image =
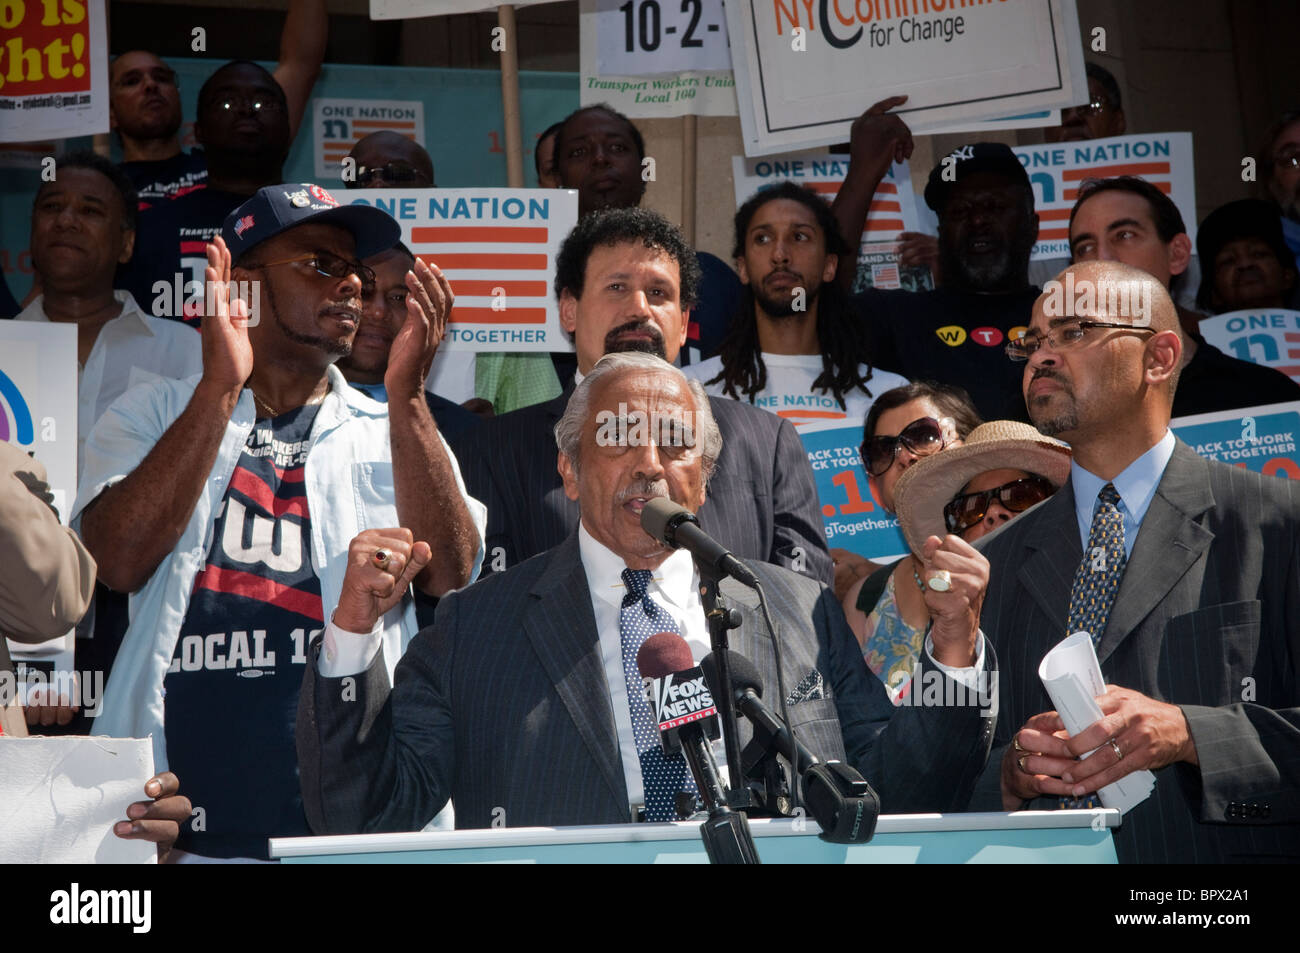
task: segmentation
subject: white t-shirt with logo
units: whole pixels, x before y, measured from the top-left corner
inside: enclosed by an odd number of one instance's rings
[[[842,407],[830,391],[813,391],[813,383],[822,372],[822,357],[818,355],[787,355],[763,353],[762,357],[767,373],[766,387],[753,398],[754,405],[791,420],[796,429],[812,424],[825,424],[839,419],[861,426],[875,398],[886,391],[909,383],[907,379],[895,373],[874,369],[867,385],[870,396],[857,387],[844,395],[846,407]],[[722,358],[716,357],[681,369],[689,377],[699,380],[710,395],[724,396],[722,380],[712,384],[706,383],[722,371]],[[865,364],[860,370],[865,374]]]

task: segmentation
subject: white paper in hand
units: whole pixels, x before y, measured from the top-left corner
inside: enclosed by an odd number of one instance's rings
[[[1069,636],[1049,651],[1040,664],[1039,676],[1069,735],[1073,737],[1102,718],[1103,714],[1095,699],[1106,690],[1090,634],[1080,631]],[[1154,775],[1147,770],[1131,773],[1097,792],[1104,806],[1125,813],[1148,796],[1155,783]]]
[[[144,785],[154,774],[152,746],[148,739],[118,739],[94,736],[70,736],[64,737],[0,738],[0,863],[156,863],[157,849],[153,842],[121,839],[113,834],[114,823],[126,819],[127,805],[145,799]]]

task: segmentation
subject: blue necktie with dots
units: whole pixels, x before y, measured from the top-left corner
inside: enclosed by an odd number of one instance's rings
[[[1072,585],[1066,634],[1082,631],[1088,631],[1095,647],[1101,641],[1126,564],[1125,537],[1122,513],[1118,509],[1119,496],[1113,484],[1107,483],[1099,493],[1086,549]],[[1088,809],[1100,806],[1096,793],[1082,798],[1060,797],[1062,809]]]
[[[652,575],[652,571],[624,569],[622,579],[628,591],[623,598],[620,613],[620,631],[623,667],[634,737],[638,751],[644,787],[645,815],[648,822],[677,820],[677,794],[682,791],[695,792],[695,786],[684,757],[680,752],[670,755],[664,754],[659,738],[658,725],[653,718],[637,663],[637,654],[641,646],[650,636],[660,632],[680,633],[678,625],[669,613],[651,599],[647,591]]]
[[[1082,630],[1090,633],[1094,646],[1101,641],[1126,564],[1124,523],[1118,505],[1120,498],[1113,484],[1107,483],[1100,491],[1087,545],[1072,585],[1067,624],[1067,634]]]

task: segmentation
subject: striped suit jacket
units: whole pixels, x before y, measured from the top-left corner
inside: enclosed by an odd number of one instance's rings
[[[382,659],[356,680],[354,701],[337,680],[316,676],[317,642],[308,660],[297,723],[300,774],[308,820],[316,833],[418,830],[452,797],[458,827],[533,826],[622,823],[629,821],[629,802],[591,600],[575,531],[561,546],[442,599],[434,625],[418,634],[398,665],[391,693]],[[803,744],[824,758],[847,758],[873,783],[887,812],[958,809],[969,798],[992,742],[993,720],[975,704],[894,709],[880,682],[869,674],[833,593],[822,584],[778,567],[754,563],[781,639],[784,669],[791,719]],[[730,634],[731,647],[755,663],[776,709],[776,661],[757,610],[745,608],[743,625]],[[739,736],[743,747],[752,733],[742,718]],[[751,597],[728,588],[733,606]],[[997,664],[989,650],[985,662],[992,670]]]
[[[1158,770],[1153,794],[1127,814],[1114,839],[1121,862],[1218,862],[1267,859],[1300,860],[1300,533],[1300,483],[1257,474],[1204,459],[1179,440],[1143,521],[1097,652],[1105,681],[1182,707],[1197,749],[1199,765],[1177,764]],[[1006,744],[1030,716],[1053,708],[1036,673],[1043,655],[1065,636],[1070,590],[1082,553],[1071,483],[1050,499],[980,542],[991,565],[990,585],[982,613],[983,630],[996,643],[1002,666],[998,739],[971,807],[978,810],[1000,810],[999,769]],[[1042,798],[1030,805],[1042,809],[1056,807],[1056,799]]]
[[[799,571],[815,580],[833,583],[833,574],[815,482],[800,439],[790,423],[766,411],[730,399],[710,397],[711,408],[723,438],[723,448],[698,517],[702,527],[742,559],[772,563]],[[571,386],[559,398],[496,417],[451,443],[469,493],[488,507],[484,574],[494,570],[497,555],[503,555],[507,568],[557,545],[578,528],[579,505],[565,496],[556,465],[554,430],[572,392]]]

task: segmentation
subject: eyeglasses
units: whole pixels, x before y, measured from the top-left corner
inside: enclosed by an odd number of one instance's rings
[[[363,165],[358,166],[354,183],[348,183],[349,187],[362,188],[369,188],[372,182],[378,180],[395,185],[399,185],[420,182],[425,179],[425,174],[406,162],[394,161],[385,165],[372,167]]]
[[[949,533],[960,534],[981,522],[985,517],[994,498],[1005,508],[1012,513],[1020,513],[1051,496],[1056,488],[1046,479],[1036,475],[1015,480],[987,490],[958,495],[944,507],[944,520]]]
[[[248,107],[255,111],[269,111],[280,108],[280,100],[268,93],[256,93],[251,95],[239,94],[227,94],[216,99],[215,105],[224,111],[230,111],[240,106]]]
[[[1076,321],[1060,325],[1044,334],[1028,331],[1016,339],[1007,343],[1005,347],[1006,354],[1012,361],[1021,362],[1025,361],[1045,343],[1054,351],[1059,352],[1077,348],[1084,343],[1087,332],[1093,329],[1112,329],[1138,333],[1157,333],[1155,329],[1108,322],[1088,321]]]
[[[861,450],[864,463],[870,475],[879,477],[887,471],[895,460],[899,447],[904,447],[917,456],[928,456],[941,450],[945,447],[944,424],[953,425],[950,417],[939,421],[929,417],[924,417],[909,423],[897,436],[873,436],[864,441]]]
[[[259,269],[291,263],[307,263],[321,276],[340,279],[356,274],[361,280],[363,294],[369,293],[374,288],[376,281],[376,273],[365,265],[325,252],[316,252],[311,254],[277,261],[263,263],[252,266]]]

